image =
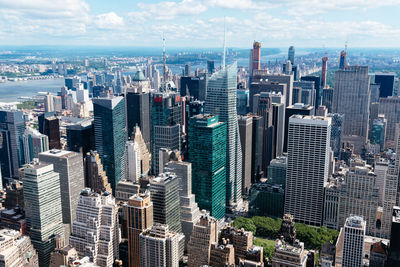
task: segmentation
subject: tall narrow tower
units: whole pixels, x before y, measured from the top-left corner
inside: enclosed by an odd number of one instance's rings
[[[322,64],[321,83],[322,89],[326,88],[327,71],[327,64],[328,58],[329,57],[326,56],[322,57]]]
[[[225,67],[212,75],[209,80],[207,90],[205,109],[205,113],[218,115],[220,121],[227,123],[227,171],[226,184],[227,182],[226,198],[227,206],[234,206],[241,203],[242,177],[242,155],[238,125],[236,106],[237,82],[237,62]]]

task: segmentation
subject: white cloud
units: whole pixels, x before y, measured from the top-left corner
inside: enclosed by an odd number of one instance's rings
[[[108,12],[110,13],[101,14],[96,16],[94,22],[94,23],[98,28],[103,29],[116,29],[120,28],[124,25],[124,21],[122,17],[118,16],[115,12]]]
[[[192,15],[196,15],[204,12],[207,10],[207,6],[202,1],[194,0],[183,0],[179,2],[175,2],[165,1],[153,4],[142,3],[138,3],[138,8],[141,9],[142,15],[146,15],[150,18],[157,20],[169,20],[174,18],[178,16]]]

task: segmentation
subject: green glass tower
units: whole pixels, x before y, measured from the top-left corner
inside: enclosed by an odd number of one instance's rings
[[[125,123],[125,105],[124,98],[120,96],[116,97],[97,98],[93,99],[94,113],[94,125],[96,150],[97,150],[103,163],[104,169],[107,175],[109,184],[110,183],[114,192],[116,186],[120,180],[124,179],[125,165],[125,145],[127,137]]]
[[[189,155],[192,166],[192,186],[196,201],[201,209],[205,209],[210,211],[211,215],[219,220],[225,216],[226,200],[226,168],[227,160],[226,156],[227,142],[227,124],[219,121],[217,116],[206,114],[200,114],[190,118],[189,143]]]

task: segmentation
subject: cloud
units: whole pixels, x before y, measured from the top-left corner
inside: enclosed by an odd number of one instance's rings
[[[100,29],[116,29],[120,28],[124,25],[124,21],[122,17],[118,16],[115,12],[108,12],[110,13],[101,14],[96,16],[94,22],[95,25]]]
[[[176,16],[181,16],[196,15],[204,12],[207,10],[207,6],[202,1],[194,0],[183,0],[179,2],[175,2],[165,1],[153,4],[142,3],[138,3],[138,7],[142,12],[141,14],[153,19],[158,20],[168,20],[178,17]],[[138,15],[138,13],[135,14]]]

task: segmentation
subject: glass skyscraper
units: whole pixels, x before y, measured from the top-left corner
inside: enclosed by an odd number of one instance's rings
[[[190,119],[189,144],[189,156],[192,163],[192,188],[196,201],[201,209],[205,209],[209,211],[213,217],[219,220],[225,216],[226,192],[226,168],[227,160],[226,155],[227,145],[227,124],[218,121],[218,116],[198,114]]]
[[[234,206],[241,203],[242,175],[242,155],[238,125],[237,114],[237,105],[236,101],[237,89],[237,62],[227,66],[216,72],[209,78],[205,107],[205,113],[217,115],[222,122],[226,122],[227,126],[227,151],[227,163],[226,170],[227,174],[226,181],[226,201],[228,206]]]
[[[125,146],[126,138],[125,115],[125,103],[123,97],[119,96],[120,97],[102,98],[93,98],[94,112],[95,145],[101,159],[110,184],[111,184],[113,191],[120,180],[124,179],[125,167]]]

